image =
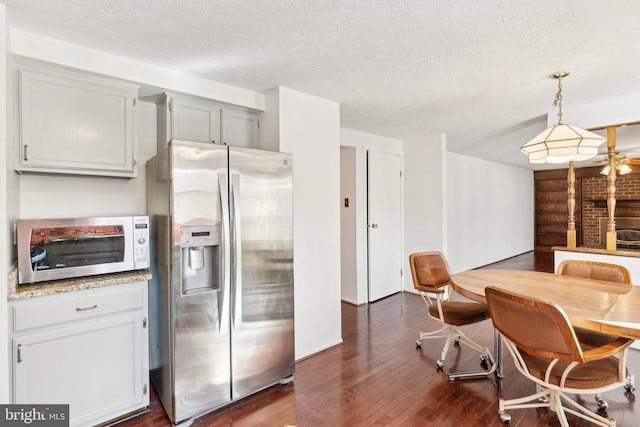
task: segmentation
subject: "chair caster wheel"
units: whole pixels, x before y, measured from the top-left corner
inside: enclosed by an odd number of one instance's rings
[[[416,347],[420,348],[422,343],[420,340],[416,340]]]
[[[538,398],[538,402],[541,403],[549,403],[549,398],[546,396],[542,396]]]
[[[509,424],[511,420],[511,416],[505,412],[503,411],[499,411],[499,417],[501,422],[505,424]]]
[[[608,407],[608,402],[601,398],[597,398],[596,401],[597,405],[599,409],[606,410]]]
[[[635,377],[632,373],[632,375],[628,375],[625,382],[625,386],[624,387],[627,392],[632,393],[635,391]]]
[[[437,359],[436,364],[438,367],[438,368],[442,368],[444,365],[444,361],[440,360],[438,360]]]
[[[488,360],[488,356],[484,355],[481,355],[480,358],[481,362],[487,362]]]

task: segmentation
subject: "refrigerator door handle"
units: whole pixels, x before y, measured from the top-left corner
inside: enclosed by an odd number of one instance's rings
[[[219,311],[219,330],[221,335],[226,334],[229,330],[230,285],[231,253],[230,226],[230,219],[228,194],[227,177],[225,173],[218,173],[218,183],[222,214],[223,251],[223,262],[222,299],[222,307]]]
[[[233,174],[231,178],[231,192],[233,211],[234,242],[235,246],[234,254],[235,260],[234,291],[234,303],[233,326],[234,330],[238,330],[242,325],[242,245],[241,222],[240,199],[240,174]]]

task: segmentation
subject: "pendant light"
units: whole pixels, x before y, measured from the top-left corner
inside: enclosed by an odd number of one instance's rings
[[[581,161],[590,159],[598,155],[598,147],[607,140],[604,137],[572,125],[562,123],[562,79],[567,76],[569,72],[557,72],[551,76],[558,81],[558,89],[553,104],[558,107],[558,124],[550,127],[521,147],[521,151],[528,156],[529,162],[538,164],[545,163],[565,163],[571,161]]]

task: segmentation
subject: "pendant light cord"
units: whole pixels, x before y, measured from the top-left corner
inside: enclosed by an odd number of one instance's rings
[[[558,92],[556,93],[553,105],[558,107],[557,118],[558,116],[558,125],[562,124],[562,77],[556,77],[558,80]]]

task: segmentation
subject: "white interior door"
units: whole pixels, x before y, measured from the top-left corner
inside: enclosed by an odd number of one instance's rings
[[[367,154],[368,232],[368,300],[371,302],[400,291],[402,286],[401,273],[402,266],[401,229],[401,164],[399,155],[369,150]]]

